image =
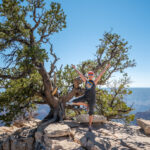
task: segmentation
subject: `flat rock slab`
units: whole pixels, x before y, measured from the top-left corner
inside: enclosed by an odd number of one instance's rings
[[[47,126],[44,130],[45,135],[48,137],[59,137],[66,136],[70,135],[71,131],[70,127],[67,125],[66,124],[54,123],[55,124],[51,124]]]
[[[140,127],[144,130],[145,134],[150,135],[150,120],[138,119],[137,118],[137,122]]]
[[[80,144],[76,143],[71,140],[67,139],[64,138],[66,137],[62,138],[63,139],[59,138],[51,139],[45,138],[44,140],[45,142],[46,150],[84,150],[81,146]]]
[[[69,141],[65,140],[64,141],[60,141],[56,142],[56,140],[52,147],[53,150],[84,150],[80,145],[74,142]]]
[[[76,118],[76,121],[82,123],[88,123],[89,121],[89,115],[87,114],[80,114],[82,115],[78,115]],[[105,117],[101,115],[93,115],[93,123],[106,123],[106,121],[107,121]]]

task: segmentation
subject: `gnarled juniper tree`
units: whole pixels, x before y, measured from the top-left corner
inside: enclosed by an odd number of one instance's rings
[[[65,103],[70,100],[74,96],[78,96],[83,94],[84,89],[82,86],[82,81],[77,76],[76,72],[69,65],[59,68],[56,67],[56,63],[59,59],[54,52],[52,44],[50,44],[50,50],[49,52],[53,59],[50,64],[50,71],[47,71],[44,64],[49,60],[49,54],[43,47],[44,43],[49,43],[49,40],[52,34],[60,31],[66,27],[66,17],[59,3],[51,2],[50,8],[46,11],[44,0],[3,0],[0,6],[0,54],[3,61],[0,70],[0,85],[1,89],[0,96],[0,120],[2,120],[8,124],[19,116],[35,107],[36,104],[48,104],[51,109],[49,113],[44,120],[49,120],[49,123],[61,120],[65,117]],[[103,69],[108,62],[112,65],[102,78],[98,85],[104,84],[115,72],[120,72],[123,74],[126,68],[135,66],[134,60],[130,60],[128,56],[128,49],[129,51],[128,43],[117,34],[108,32],[106,32],[101,40],[101,44],[98,46],[98,50],[96,52],[95,59],[85,61],[78,65],[78,69],[84,74],[89,70],[93,70],[96,75]],[[57,89],[56,93],[53,91]]]

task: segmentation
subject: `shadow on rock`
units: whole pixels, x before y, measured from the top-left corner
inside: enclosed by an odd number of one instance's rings
[[[107,143],[103,144],[105,143],[99,143],[95,141],[96,136],[93,132],[89,132],[89,131],[80,139],[81,145],[82,147],[88,150],[101,150],[101,149],[105,150],[110,148],[110,145]]]

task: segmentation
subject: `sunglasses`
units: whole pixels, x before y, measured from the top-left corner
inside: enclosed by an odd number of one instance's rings
[[[89,73],[88,76],[93,76],[94,74]]]

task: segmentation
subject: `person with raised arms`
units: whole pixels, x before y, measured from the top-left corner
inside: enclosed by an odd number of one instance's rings
[[[80,105],[78,106],[82,105],[86,107],[90,111],[88,112],[89,114],[89,131],[92,131],[92,124],[94,111],[94,107],[96,100],[96,89],[95,89],[98,82],[101,78],[102,76],[105,72],[110,66],[110,64],[108,64],[105,68],[99,75],[95,80],[93,80],[94,76],[94,72],[93,71],[89,71],[88,74],[88,80],[80,71],[79,72],[73,64],[72,66],[77,72],[81,78],[85,83],[85,91],[84,95],[81,96],[74,99],[70,102],[67,104],[74,105]]]

